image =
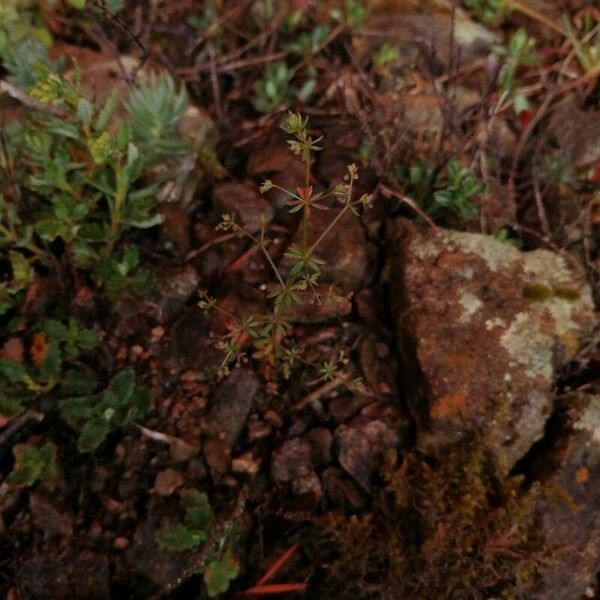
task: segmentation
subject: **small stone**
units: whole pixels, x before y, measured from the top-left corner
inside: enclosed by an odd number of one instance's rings
[[[73,532],[73,516],[68,513],[65,509],[58,506],[51,500],[37,493],[33,493],[30,497],[30,509],[36,526],[51,535],[71,536]]]
[[[194,481],[199,481],[205,478],[207,474],[207,469],[203,461],[198,458],[194,458],[189,462],[187,473],[189,478]]]
[[[241,473],[250,475],[254,475],[258,472],[260,465],[260,460],[253,457],[252,453],[248,452],[237,457],[232,460],[232,471],[235,473]]]
[[[129,546],[130,542],[129,538],[123,537],[116,537],[113,543],[113,547],[117,550],[123,550]]]
[[[273,410],[267,410],[264,414],[264,419],[272,425],[277,429],[281,429],[283,426],[283,422],[279,414]]]
[[[340,425],[335,431],[335,442],[338,449],[338,460],[343,469],[367,492],[371,490],[371,479],[377,472],[381,465],[385,453],[389,450],[395,449],[407,441],[403,438],[405,433],[400,414],[395,406],[376,403],[362,410],[360,415],[354,419],[347,425]]]
[[[169,456],[174,463],[181,463],[189,460],[199,452],[199,445],[191,444],[177,437],[170,445],[169,450]]]
[[[158,341],[164,337],[165,333],[165,329],[161,326],[158,326],[151,329],[151,335],[152,341]]]
[[[172,495],[177,489],[183,485],[184,481],[183,477],[173,469],[168,468],[159,472],[156,477],[154,485],[154,490],[157,495],[166,497]]]
[[[330,502],[337,508],[356,510],[360,510],[364,508],[366,504],[365,497],[356,484],[343,474],[340,469],[331,467],[325,470],[322,475],[323,488]]]
[[[208,438],[204,445],[205,456],[209,467],[214,471],[222,474],[226,472],[229,466],[232,449],[245,424],[251,409],[254,397],[258,389],[259,384],[255,374],[250,370],[238,368],[234,370],[215,392],[207,419],[208,427]]]
[[[251,442],[254,442],[258,440],[267,437],[271,433],[272,429],[272,425],[264,421],[259,419],[257,415],[253,415],[249,420],[248,425],[248,436]]]
[[[144,352],[144,348],[142,346],[138,345],[133,345],[131,348],[131,355],[134,357],[138,358],[142,356]]]
[[[186,304],[197,291],[200,280],[198,273],[190,264],[183,266],[162,267],[155,275],[156,285],[154,292],[151,295],[151,300],[155,303],[159,310],[159,316],[163,322],[171,320],[174,317],[184,308]]]
[[[213,190],[213,201],[216,209],[222,214],[228,214],[233,213],[240,224],[246,228],[250,233],[254,233],[260,230],[263,218],[268,222],[273,218],[273,208],[259,193],[255,186],[246,185],[238,183],[224,183],[216,186]]]
[[[315,257],[324,261],[320,282],[334,284],[346,293],[359,289],[366,284],[370,271],[370,262],[365,231],[360,222],[355,216],[348,213],[340,218],[336,225],[322,241],[315,251]],[[314,243],[325,231],[336,217],[339,209],[333,208],[326,211],[314,211],[311,215],[311,224],[309,238],[309,243]],[[299,244],[301,233],[298,229],[294,239],[295,244]],[[290,259],[286,258],[281,263],[287,268],[291,267]]]
[[[292,481],[298,478],[307,476],[312,470],[311,459],[311,447],[307,442],[299,438],[293,438],[286,441],[277,449],[273,452],[271,466],[271,476],[274,481],[279,483]]]
[[[333,435],[329,430],[323,427],[319,427],[311,430],[305,434],[303,439],[311,446],[311,458],[314,465],[320,467],[330,464],[332,459],[332,451]]]

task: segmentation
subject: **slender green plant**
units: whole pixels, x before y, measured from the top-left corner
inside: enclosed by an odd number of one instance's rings
[[[304,162],[304,183],[294,192],[285,189],[267,179],[260,187],[261,194],[276,188],[289,196],[288,205],[290,214],[299,214],[299,243],[291,245],[284,255],[291,265],[286,273],[276,264],[269,252],[269,239],[267,235],[267,224],[264,220],[259,232],[252,232],[236,222],[233,215],[225,214],[218,229],[235,232],[250,241],[255,251],[262,254],[272,270],[275,280],[268,293],[270,308],[269,312],[240,319],[221,308],[215,299],[203,291],[200,306],[206,310],[214,308],[224,312],[234,325],[229,334],[220,339],[219,346],[225,353],[221,371],[226,373],[230,364],[240,358],[242,351],[247,344],[252,345],[252,356],[272,364],[281,361],[287,371],[298,355],[287,339],[291,331],[290,308],[305,302],[320,302],[322,298],[318,287],[323,261],[317,257],[317,250],[347,213],[359,216],[359,210],[370,206],[372,198],[370,194],[364,194],[356,199],[354,193],[354,184],[359,177],[356,165],[349,165],[344,181],[327,193],[315,192],[312,185],[311,169],[313,154],[321,149],[318,144],[322,138],[313,139],[307,131],[307,118],[290,112],[281,124],[282,130],[292,137],[288,141],[289,149]],[[326,202],[331,199],[337,200],[340,208],[324,230],[313,240],[310,235],[311,215],[317,210],[333,210]]]

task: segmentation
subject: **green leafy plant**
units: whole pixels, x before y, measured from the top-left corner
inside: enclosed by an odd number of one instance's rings
[[[127,118],[112,118],[117,102],[116,93],[111,94],[101,106],[96,107],[81,95],[78,75],[66,79],[48,70],[46,74],[29,92],[33,99],[48,106],[49,115],[32,110],[26,122],[7,133],[6,142],[9,152],[0,163],[0,183],[4,192],[0,197],[0,248],[8,248],[22,256],[10,261],[23,271],[25,261],[31,269],[37,266],[56,268],[54,252],[57,240],[64,244],[75,269],[90,270],[97,285],[107,284],[112,296],[126,288],[129,281],[135,286],[140,282],[133,275],[133,263],[138,263],[137,250],[127,250],[122,257],[111,262],[113,249],[128,229],[153,227],[162,221],[156,209],[157,182],[148,182],[151,170],[171,156],[180,154],[185,147],[177,137],[176,126],[186,107],[185,92],[177,92],[169,76],[151,77],[148,84],[134,89],[125,104]],[[18,300],[14,282],[0,284],[0,299],[6,304]],[[28,198],[27,204],[18,201],[24,197]]]
[[[188,490],[182,497],[182,505],[186,512],[185,523],[164,529],[157,536],[158,543],[163,547],[172,551],[178,551],[196,548],[204,543],[208,536],[208,531],[214,520],[214,514],[206,494],[195,490]]]
[[[287,141],[291,151],[300,157],[305,166],[305,184],[293,192],[280,187],[269,180],[265,181],[259,189],[263,194],[274,187],[288,195],[289,213],[299,215],[299,243],[290,246],[285,255],[290,267],[286,273],[276,265],[268,251],[269,241],[264,221],[260,233],[252,232],[235,222],[233,215],[225,215],[218,228],[227,231],[234,231],[251,242],[254,250],[264,256],[273,272],[275,280],[268,293],[271,308],[270,312],[241,319],[223,310],[213,298],[203,292],[200,306],[206,310],[215,308],[224,312],[233,324],[231,332],[219,340],[219,346],[225,354],[221,372],[226,373],[230,364],[239,358],[245,345],[249,344],[253,347],[252,357],[274,364],[281,360],[287,369],[298,356],[286,339],[291,331],[289,312],[293,306],[309,301],[321,302],[318,284],[323,262],[315,253],[323,241],[347,213],[359,216],[359,209],[370,207],[371,195],[365,194],[356,199],[354,195],[354,184],[358,178],[357,165],[350,165],[345,180],[327,193],[313,191],[311,169],[313,153],[320,150],[318,144],[321,138],[313,139],[307,131],[307,119],[290,112],[280,125],[283,131],[292,137]],[[327,205],[327,201],[337,201],[339,208],[330,223],[316,239],[310,240],[311,214],[316,210],[331,210],[333,206]]]
[[[157,542],[163,547],[171,551],[182,551],[195,549],[201,547],[208,539],[213,529],[215,517],[206,494],[195,490],[185,490],[182,494],[182,505],[185,510],[185,523],[163,529],[157,534]],[[239,565],[225,540],[221,540],[218,548],[209,554],[203,576],[209,597],[214,597],[226,592],[232,580],[236,578],[239,572]]]
[[[294,93],[290,85],[292,74],[289,68],[285,62],[280,61],[269,66],[266,70],[263,79],[256,83],[254,90],[255,96],[253,102],[253,106],[257,111],[267,113],[276,111],[288,105],[294,96]]]
[[[383,68],[395,62],[398,58],[398,49],[396,45],[386,42],[381,45],[373,55],[373,62],[378,68]]]
[[[112,380],[110,387],[99,395],[89,393],[64,399],[59,402],[62,414],[66,421],[80,430],[78,447],[81,452],[90,452],[99,447],[106,438],[110,432],[146,415],[150,407],[148,392],[143,388],[136,385],[135,376],[133,370],[129,368],[118,373]],[[94,382],[89,381],[90,387]]]
[[[462,166],[457,159],[453,158],[448,161],[443,172],[437,171],[433,166],[422,161],[418,161],[408,169],[400,167],[396,168],[396,176],[399,182],[406,187],[407,191],[424,209],[428,214],[435,216],[444,211],[450,211],[465,219],[471,219],[477,216],[478,212],[473,199],[485,192],[485,186],[477,180],[472,171]]]
[[[88,354],[99,345],[99,336],[95,331],[81,326],[74,318],[70,318],[66,323],[53,319],[42,320],[26,331],[25,335],[12,337],[12,342],[22,347],[29,346],[30,361],[20,360],[0,359],[0,414],[12,416],[23,411],[27,402],[39,394],[50,392],[59,385],[72,365],[76,364],[83,354]],[[15,328],[19,329],[19,323],[15,322]]]
[[[17,487],[30,487],[39,482],[43,482],[50,485],[57,479],[57,468],[56,449],[52,443],[46,443],[44,446],[38,447],[28,444],[18,444],[13,447],[13,451],[15,462],[12,472],[8,476],[7,481],[9,484]]]
[[[347,24],[349,26],[354,29],[359,28],[370,14],[370,10],[365,0],[344,0],[331,10],[331,15],[334,19]]]
[[[481,21],[485,23],[491,23],[499,19],[499,18],[508,8],[506,0],[463,0],[464,7],[473,12],[476,17]]]
[[[44,23],[42,14],[37,8],[37,2],[29,0],[3,0],[0,4],[0,61],[4,62],[7,58],[14,60],[13,49],[19,46],[22,41],[29,40],[40,43],[44,48],[48,48],[52,43],[52,37]]]
[[[507,47],[499,46],[495,47],[495,54],[504,60],[498,79],[498,85],[502,93],[511,98],[513,102],[514,111],[518,114],[523,111],[529,109],[529,102],[526,96],[520,91],[521,87],[518,78],[518,72],[521,67],[527,67],[532,66],[538,63],[539,57],[535,50],[536,44],[535,39],[527,34],[525,30],[521,28],[511,35]]]

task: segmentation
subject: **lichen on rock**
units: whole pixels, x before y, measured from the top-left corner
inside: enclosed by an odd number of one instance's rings
[[[407,395],[418,421],[418,443],[422,449],[435,453],[469,433],[481,434],[501,469],[508,471],[543,434],[544,425],[552,410],[552,390],[555,374],[577,356],[596,324],[590,288],[582,277],[561,255],[545,250],[523,252],[490,236],[468,232],[423,230],[404,220],[398,220],[390,228],[388,237],[391,249],[387,272],[398,333],[405,362],[405,378]]]

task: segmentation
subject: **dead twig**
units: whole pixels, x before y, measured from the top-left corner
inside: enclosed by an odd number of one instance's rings
[[[23,90],[16,86],[3,80],[0,80],[0,92],[10,96],[25,106],[54,116],[59,118],[66,119],[68,118],[68,113],[52,105],[40,102],[34,99]]]
[[[402,194],[396,190],[390,188],[382,184],[380,187],[381,192],[387,197],[393,197],[408,205],[412,209],[427,222],[430,227],[435,231],[439,231],[438,227],[435,223],[416,203],[416,202],[409,197]]]

